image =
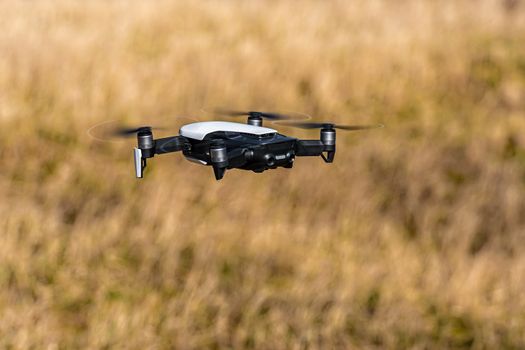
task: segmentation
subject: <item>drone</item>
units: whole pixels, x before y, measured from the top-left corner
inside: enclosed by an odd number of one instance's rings
[[[270,169],[283,168],[292,168],[296,157],[308,157],[319,156],[327,163],[333,163],[336,150],[336,129],[347,130],[361,130],[382,127],[384,125],[339,125],[334,123],[301,121],[281,121],[295,119],[289,115],[251,111],[245,112],[231,111],[225,114],[232,116],[247,116],[246,123],[241,123],[225,121],[210,121],[196,122],[184,125],[180,128],[179,135],[155,139],[153,135],[153,126],[143,126],[135,128],[122,128],[115,133],[120,136],[137,135],[137,146],[133,151],[136,178],[143,178],[148,159],[164,154],[176,152],[181,152],[187,160],[203,165],[212,167],[216,180],[222,179],[227,169],[242,169],[260,173]],[[272,120],[274,124],[305,129],[320,129],[320,139],[306,140],[284,135],[271,128],[263,127],[263,120]]]

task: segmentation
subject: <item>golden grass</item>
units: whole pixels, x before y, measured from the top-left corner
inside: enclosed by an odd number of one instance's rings
[[[520,1],[407,1],[161,2],[0,1],[0,198],[0,348],[260,348],[264,349],[371,348],[525,348],[525,5]],[[221,182],[214,181],[211,169],[186,162],[179,154],[155,157],[141,182],[132,177],[131,143],[100,143],[85,135],[89,126],[108,119],[166,124],[175,115],[211,119],[199,109],[210,106],[302,111],[321,119],[355,123],[384,122],[387,129],[340,135],[336,163],[329,166],[318,159],[299,159],[292,170],[281,169],[258,174],[230,170]],[[316,134],[282,128],[282,132],[313,138]]]

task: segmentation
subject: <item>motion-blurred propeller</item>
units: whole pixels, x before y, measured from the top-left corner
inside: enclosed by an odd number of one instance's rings
[[[112,131],[111,136],[118,137],[129,137],[141,132],[150,132],[153,130],[165,130],[165,128],[154,127],[148,126],[141,126],[139,127],[119,127]]]
[[[384,126],[383,124],[363,125],[345,125],[323,122],[279,122],[275,125],[279,125],[293,127],[304,129],[337,129],[353,131],[379,128],[383,128]]]
[[[291,120],[304,119],[304,117],[299,117],[287,114],[276,113],[270,112],[248,111],[241,111],[220,109],[217,109],[212,112],[219,115],[233,117],[237,117],[246,116],[254,118],[261,118],[269,120]]]
[[[167,124],[170,126],[153,126],[149,125],[137,126],[130,126],[116,120],[105,121],[97,124],[88,129],[87,132],[88,136],[95,140],[105,142],[115,142],[119,139],[131,137],[142,131],[144,132],[156,130],[165,131],[177,131],[182,125],[198,121],[199,120],[187,117],[169,117],[169,120],[175,122],[172,124]]]

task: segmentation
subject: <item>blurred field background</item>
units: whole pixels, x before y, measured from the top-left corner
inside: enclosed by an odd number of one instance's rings
[[[431,348],[525,349],[525,4],[521,1],[245,1],[203,2],[147,1],[2,1],[0,8],[0,347],[18,349],[122,348],[235,349]],[[131,152],[134,142],[98,142],[85,134],[88,127],[107,120],[168,125],[179,115],[213,120],[201,107],[222,107],[305,112],[317,119],[348,123],[385,123],[386,129],[340,134],[335,164],[325,165],[321,159],[299,158],[292,170],[281,169],[258,174],[232,169],[217,183],[210,168],[189,163],[179,154],[154,157],[143,180],[134,179]],[[314,138],[319,134],[281,127],[282,133]]]

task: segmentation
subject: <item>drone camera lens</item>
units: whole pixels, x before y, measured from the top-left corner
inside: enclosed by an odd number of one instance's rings
[[[267,165],[270,166],[270,167],[275,165],[275,157],[271,154],[267,154],[266,156],[265,154],[265,158],[264,156]]]

